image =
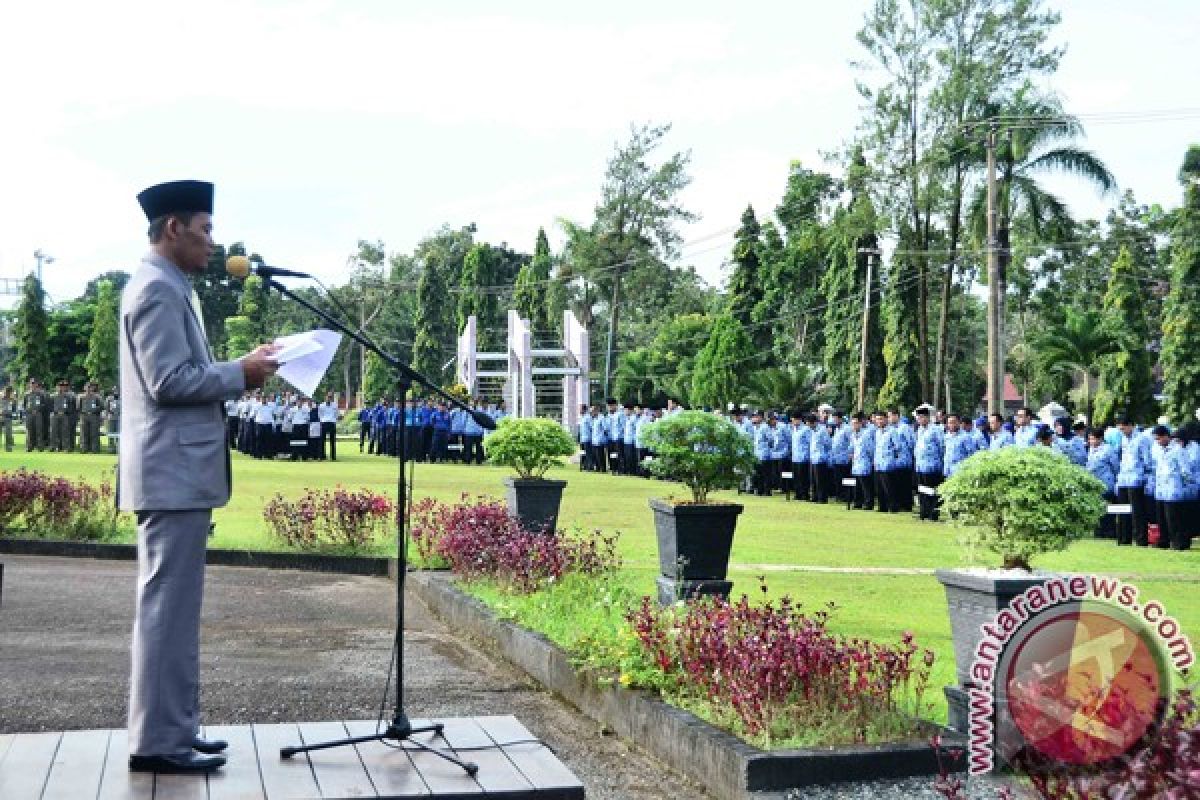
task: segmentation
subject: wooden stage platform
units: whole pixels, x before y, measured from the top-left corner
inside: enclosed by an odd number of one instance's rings
[[[403,749],[377,742],[335,748],[280,759],[279,748],[375,733],[375,720],[206,727],[205,736],[229,741],[227,766],[207,776],[155,775],[129,772],[125,730],[98,730],[45,733],[0,734],[0,797],[4,800],[249,800],[325,800],[349,798],[504,798],[508,800],[576,800],[585,796],[582,784],[543,744],[522,741],[536,738],[513,716],[443,719],[445,740],[421,733],[419,740],[457,752],[463,759],[480,765],[473,779],[457,767],[408,743]],[[426,722],[413,720],[414,727]]]

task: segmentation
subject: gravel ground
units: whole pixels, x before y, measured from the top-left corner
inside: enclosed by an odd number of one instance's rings
[[[395,601],[394,584],[379,578],[212,566],[207,570],[202,649],[202,706],[207,724],[376,718],[391,648]],[[0,623],[0,732],[124,727],[135,565],[128,562],[6,556]],[[406,709],[412,717],[512,714],[548,743],[586,785],[588,797],[598,800],[648,800],[652,798],[706,798],[710,795],[644,752],[600,730],[598,725],[532,683],[526,676],[444,627],[410,594],[406,617]],[[793,792],[786,800],[903,800],[936,799],[929,779],[839,785]],[[972,798],[991,797],[973,787]]]

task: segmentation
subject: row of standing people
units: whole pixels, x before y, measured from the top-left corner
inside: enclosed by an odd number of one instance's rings
[[[365,406],[358,412],[359,430],[359,452],[394,457],[399,455],[401,430],[406,432],[405,451],[409,459],[426,462],[454,462],[483,464],[486,459],[485,440],[491,431],[485,429],[465,410],[426,398],[421,400],[407,399],[402,409],[388,397],[378,399],[374,405]],[[489,404],[477,398],[471,404],[472,410],[486,414],[496,422],[508,415],[502,402]]]
[[[584,471],[606,472],[614,474],[649,477],[643,466],[644,461],[654,453],[645,446],[643,435],[647,426],[665,415],[672,415],[684,410],[671,399],[665,409],[644,408],[632,403],[619,404],[611,397],[607,402],[607,412],[600,405],[582,406],[576,435],[580,448],[580,469]]]
[[[14,443],[13,430],[15,422],[22,421],[26,432],[26,451],[39,451],[101,453],[101,434],[106,433],[108,452],[115,453],[119,424],[119,395],[115,386],[107,396],[100,394],[97,381],[87,381],[82,392],[76,395],[67,379],[58,380],[55,394],[49,394],[40,379],[30,379],[28,389],[20,399],[12,386],[6,386],[0,398],[0,433],[3,437],[5,450],[12,451]]]
[[[229,447],[257,459],[273,459],[283,454],[293,460],[336,460],[337,425],[341,412],[333,394],[328,392],[324,402],[316,403],[310,398],[292,393],[265,394],[258,390],[244,393],[240,399],[226,400],[225,407]]]

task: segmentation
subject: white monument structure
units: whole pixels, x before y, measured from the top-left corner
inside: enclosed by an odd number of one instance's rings
[[[539,416],[557,419],[570,431],[576,430],[580,406],[589,402],[589,335],[571,311],[564,311],[562,347],[535,348],[529,321],[521,318],[517,311],[509,310],[507,317],[507,352],[478,352],[477,347],[477,321],[474,315],[468,318],[457,344],[457,379],[474,396],[502,396],[510,415],[523,418]]]

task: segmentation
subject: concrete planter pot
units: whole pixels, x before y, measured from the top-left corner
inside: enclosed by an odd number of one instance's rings
[[[968,731],[969,713],[966,689],[975,683],[969,675],[977,647],[982,637],[981,626],[993,620],[998,612],[1009,605],[1012,599],[1028,589],[1054,577],[1053,573],[1027,572],[1019,570],[962,570],[944,569],[936,571],[936,576],[945,588],[952,631],[958,685],[945,687],[944,691],[948,705],[948,728],[963,733]]]
[[[556,528],[562,494],[567,482],[562,480],[534,479],[526,479],[507,477],[504,481],[506,488],[506,501],[510,514],[518,519],[524,527],[535,532],[552,531]]]
[[[653,497],[648,502],[654,513],[661,573],[657,579],[659,603],[667,605],[681,598],[687,599],[702,595],[728,597],[732,584],[726,577],[737,520],[744,507],[738,504],[676,505]]]

